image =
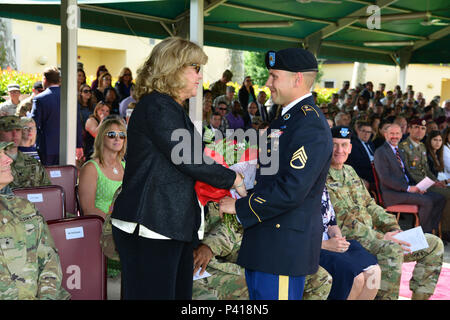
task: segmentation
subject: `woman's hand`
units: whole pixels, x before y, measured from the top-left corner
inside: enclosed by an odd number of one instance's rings
[[[333,237],[328,240],[323,240],[322,243],[322,249],[329,250],[327,251],[332,251],[342,253],[348,250],[350,243],[344,239],[346,238],[344,237]]]
[[[213,257],[213,253],[212,251],[207,245],[201,244],[198,248],[194,250],[194,270],[193,274],[195,275],[197,271],[201,268],[200,275],[204,275],[203,274],[209,262],[212,258]]]

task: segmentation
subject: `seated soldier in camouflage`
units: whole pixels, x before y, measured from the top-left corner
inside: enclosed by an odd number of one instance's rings
[[[0,141],[9,142],[14,142],[15,145],[8,150],[7,155],[14,161],[11,165],[11,169],[14,180],[10,184],[11,189],[42,186],[51,185],[50,179],[45,169],[39,161],[34,158],[19,151],[18,148],[21,142],[22,136],[22,125],[19,117],[15,116],[4,116],[0,118]]]
[[[333,151],[331,165],[327,177],[326,184],[336,215],[337,223],[346,239],[355,239],[368,251],[377,257],[381,272],[381,283],[376,299],[398,300],[402,267],[402,263],[416,261],[413,275],[410,281],[410,288],[413,293],[411,299],[420,300],[429,299],[434,292],[440,273],[443,261],[444,246],[439,238],[431,234],[425,234],[429,247],[412,253],[404,254],[409,251],[409,244],[392,237],[402,231],[396,220],[395,216],[386,212],[381,206],[377,205],[367,190],[362,180],[356,173],[352,167],[344,164],[347,159],[352,147],[348,127],[334,127],[332,131],[333,141]]]
[[[205,236],[200,246],[194,252],[194,274],[201,268],[200,275],[206,270],[211,276],[193,281],[193,300],[248,300],[249,297],[243,268],[236,264],[237,257],[241,244],[243,233],[243,228],[236,222],[232,223],[220,221],[218,205],[210,201],[207,206],[208,208],[208,213],[205,218]],[[331,289],[332,279],[325,269],[319,267],[318,273],[306,276],[303,300],[326,300]],[[235,216],[230,217],[235,219]]]
[[[22,198],[11,195],[0,195],[0,219],[2,223],[0,227],[0,300],[8,299],[31,300],[38,299],[65,300],[70,298],[70,294],[61,287],[62,271],[58,254],[47,225],[32,203]],[[10,167],[12,160],[5,154],[5,149],[14,143],[0,142],[0,190],[13,180]]]

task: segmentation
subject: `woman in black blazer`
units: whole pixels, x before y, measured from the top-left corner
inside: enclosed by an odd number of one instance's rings
[[[251,78],[250,76],[246,76],[241,87],[238,92],[238,98],[245,115],[248,111],[247,110],[249,103],[253,101],[256,103],[256,98],[253,87]]]
[[[198,240],[197,232],[200,226],[201,213],[194,187],[196,180],[205,182],[215,187],[227,189],[234,187],[241,194],[246,194],[242,177],[231,170],[217,164],[205,164],[202,157],[201,136],[181,106],[185,100],[196,95],[198,85],[201,85],[202,76],[199,72],[201,65],[206,63],[208,58],[201,48],[189,41],[176,37],[166,39],[154,47],[149,57],[138,71],[135,93],[138,102],[129,121],[127,132],[128,136],[127,164],[124,175],[122,190],[115,203],[112,214],[113,236],[122,266],[122,295],[124,299],[192,299],[193,269],[193,249]],[[200,149],[196,148],[195,139],[199,139]]]

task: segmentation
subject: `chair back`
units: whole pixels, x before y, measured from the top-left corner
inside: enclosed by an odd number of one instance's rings
[[[379,178],[378,176],[373,162],[371,162],[371,165],[374,177],[376,193],[377,198],[376,201],[380,206],[384,207],[384,203],[382,197],[380,187]]]
[[[45,168],[48,174],[53,185],[61,186],[64,190],[65,194],[65,208],[67,212],[74,214],[79,216],[75,187],[77,183],[78,175],[78,169],[73,165],[62,165],[60,166],[46,166]]]
[[[86,216],[50,221],[48,225],[56,246],[58,250],[63,274],[63,286],[71,295],[71,300],[106,300],[107,296],[107,282],[106,259],[102,252],[100,244],[100,238],[102,231],[103,219],[97,215]]]
[[[45,186],[25,188],[19,188],[12,191],[15,195],[26,199],[33,203],[37,209],[44,217],[46,221],[58,219],[61,219],[65,217],[65,196],[63,188],[61,186],[53,185]]]

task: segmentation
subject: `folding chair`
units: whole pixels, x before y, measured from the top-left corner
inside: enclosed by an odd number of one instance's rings
[[[103,220],[100,216],[86,216],[49,221],[48,225],[56,246],[58,250],[63,274],[63,286],[71,295],[72,300],[107,300],[107,282],[106,259],[102,252],[100,244],[100,238],[102,231]]]
[[[78,170],[75,166],[71,165],[62,165],[60,166],[46,166],[45,168],[48,174],[53,185],[58,185],[64,188],[65,196],[66,196],[65,209],[70,213],[80,216],[78,209],[75,186],[76,186],[78,177]]]
[[[58,219],[61,219],[65,217],[65,196],[63,188],[61,186],[53,185],[48,186],[44,186],[28,188],[19,188],[12,191],[17,196],[22,197],[28,200],[34,204],[37,209],[44,217],[46,221]]]
[[[389,206],[385,206],[382,197],[379,184],[379,178],[376,171],[374,164],[372,162],[372,168],[374,176],[376,189],[377,202],[380,206],[384,207],[387,212],[391,213],[396,214],[396,219],[398,223],[401,213],[414,214],[414,226],[416,227],[420,225],[418,213],[419,209],[417,205],[405,204],[400,204]]]

